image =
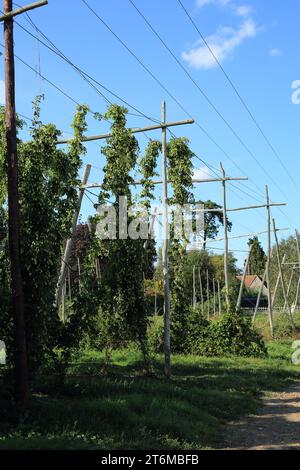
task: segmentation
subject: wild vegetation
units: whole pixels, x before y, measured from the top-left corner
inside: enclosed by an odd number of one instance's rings
[[[100,151],[105,158],[103,183],[99,193],[99,204],[103,208],[84,225],[78,226],[70,262],[69,292],[59,309],[55,303],[55,294],[65,241],[69,236],[80,183],[78,176],[85,150],[81,140],[87,129],[86,116],[89,111],[84,105],[78,108],[73,121],[74,137],[69,146],[62,151],[56,144],[60,131],[50,124],[40,122],[40,97],[34,104],[34,115],[30,129],[31,141],[18,141],[21,224],[21,259],[23,269],[27,344],[30,369],[31,401],[26,411],[17,409],[14,394],[14,369],[16,348],[11,307],[10,266],[8,254],[7,205],[4,123],[3,108],[0,115],[0,334],[7,346],[7,365],[0,368],[0,448],[144,449],[187,449],[221,446],[221,429],[225,422],[255,409],[261,393],[281,387],[299,375],[297,368],[290,364],[292,338],[296,336],[282,316],[275,321],[276,341],[268,341],[265,316],[257,316],[257,327],[253,329],[250,317],[235,307],[239,288],[236,260],[231,253],[228,262],[231,281],[230,308],[225,304],[224,258],[206,250],[189,250],[190,240],[183,237],[175,240],[173,220],[171,226],[170,262],[172,377],[169,381],[162,374],[163,330],[162,317],[163,295],[163,272],[160,250],[149,236],[147,243],[139,237],[121,237],[123,228],[118,220],[114,237],[97,237],[96,224],[105,219],[109,207],[120,210],[120,197],[125,197],[130,210],[125,228],[139,233],[138,215],[149,216],[154,193],[153,181],[161,151],[161,142],[151,141],[141,153],[138,142],[126,124],[127,109],[112,104],[102,118],[110,122],[111,134]],[[172,138],[168,144],[168,167],[172,193],[168,203],[180,205],[195,203],[192,190],[192,155],[187,138]],[[251,271],[261,275],[265,267],[265,255],[257,238],[248,242],[254,245],[250,262]],[[224,221],[221,214],[204,218],[204,241],[216,237]],[[294,259],[297,252],[292,240],[282,241],[280,249]],[[137,195],[133,192],[134,172],[141,176],[141,192]],[[290,297],[300,287],[293,282],[290,289]],[[208,208],[219,208],[213,201],[206,201]],[[274,282],[276,269],[273,261],[272,274]],[[282,303],[280,289],[276,302]],[[295,321],[299,327],[299,318],[295,313]]]

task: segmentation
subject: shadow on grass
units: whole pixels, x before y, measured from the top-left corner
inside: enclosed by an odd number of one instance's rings
[[[142,364],[138,354],[131,354],[129,358],[124,354],[114,356],[114,363],[107,378],[96,375],[101,368],[101,355],[84,356],[81,364],[71,365],[70,372],[74,375],[67,376],[63,384],[57,377],[40,377],[35,386],[35,392],[29,412],[19,422],[9,420],[8,415],[0,424],[0,432],[7,435],[0,440],[0,448],[61,448],[129,449],[196,449],[216,447],[220,445],[222,425],[245,414],[252,413],[257,409],[262,392],[268,392],[286,387],[294,379],[299,378],[299,371],[288,365],[287,361],[271,359],[229,358],[211,359],[192,356],[173,356],[173,377],[170,381],[162,376],[163,357],[158,357],[154,364],[156,377],[147,377],[139,376]],[[90,375],[82,376],[88,371]]]

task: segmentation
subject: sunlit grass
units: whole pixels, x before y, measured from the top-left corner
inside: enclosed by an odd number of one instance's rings
[[[107,376],[103,378],[100,373],[104,358],[103,354],[93,351],[86,351],[74,360],[70,367],[69,374],[63,384],[57,377],[40,377],[35,386],[35,391],[30,410],[19,422],[15,415],[6,412],[0,423],[0,449],[188,449],[216,448],[222,444],[222,424],[256,410],[262,393],[285,388],[291,381],[300,377],[300,369],[291,363],[292,340],[268,342],[269,358],[263,359],[229,357],[225,358],[206,358],[194,356],[173,356],[172,361],[173,380],[166,380],[163,375],[163,356],[157,356],[154,361],[154,375],[148,378],[142,374],[142,356],[134,350],[115,351],[112,358],[112,365]]]

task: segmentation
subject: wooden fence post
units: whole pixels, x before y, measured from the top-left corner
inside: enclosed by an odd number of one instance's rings
[[[273,219],[273,227],[276,245],[277,258],[279,271],[280,275],[283,292],[285,301],[287,305],[288,313],[288,317],[292,326],[293,330],[295,330],[295,326],[291,312],[290,306],[288,302],[287,293],[285,283],[283,276],[281,263],[280,260],[280,256],[278,239],[276,230],[276,226],[275,219]]]

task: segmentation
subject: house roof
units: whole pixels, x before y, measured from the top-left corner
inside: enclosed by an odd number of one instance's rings
[[[252,285],[255,280],[258,279],[262,282],[262,280],[260,276],[256,275],[246,275],[244,284],[246,288],[251,288]],[[243,278],[243,276],[237,276],[237,279],[241,281]]]

